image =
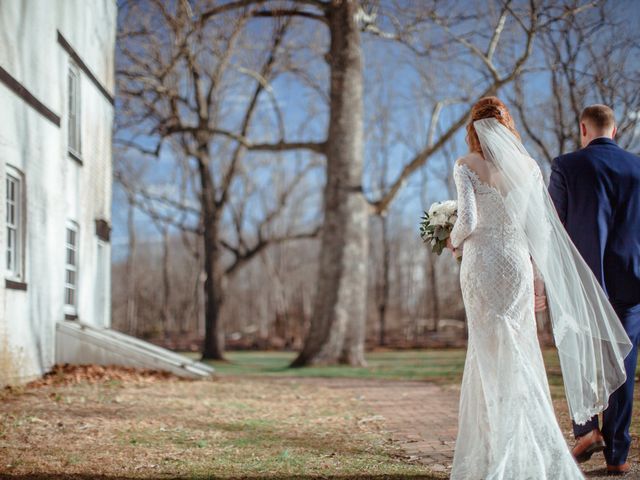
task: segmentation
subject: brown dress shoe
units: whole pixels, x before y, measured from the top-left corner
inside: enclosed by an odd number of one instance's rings
[[[620,465],[607,465],[607,475],[612,476],[623,476],[629,472],[631,468],[629,463],[625,462],[624,464]]]
[[[578,463],[582,463],[588,461],[594,453],[602,451],[605,449],[605,442],[599,429],[595,429],[585,435],[576,438],[576,443],[572,451],[572,455]]]

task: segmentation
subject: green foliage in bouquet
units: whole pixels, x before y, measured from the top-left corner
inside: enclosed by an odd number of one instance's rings
[[[439,256],[446,247],[446,240],[450,235],[453,225],[449,224],[444,226],[432,224],[428,212],[424,211],[419,225],[420,235],[424,243],[430,244],[434,253],[438,254]]]

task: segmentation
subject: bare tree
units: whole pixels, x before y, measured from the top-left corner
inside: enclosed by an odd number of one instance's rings
[[[285,2],[283,7],[266,8],[281,3],[256,0],[240,0],[210,9],[208,14],[215,15],[233,8],[259,6],[251,15],[266,17],[298,16],[324,23],[329,30],[329,50],[326,56],[330,69],[329,120],[327,139],[318,147],[327,157],[326,184],[324,198],[324,222],[316,303],[309,333],[303,349],[293,365],[341,362],[364,365],[364,334],[366,314],[366,276],[364,271],[368,247],[368,219],[366,201],[362,194],[363,146],[362,130],[363,118],[362,98],[363,78],[360,29],[387,40],[400,41],[419,57],[432,58],[434,51],[433,46],[419,43],[423,29],[437,27],[482,67],[479,78],[482,89],[470,98],[477,98],[492,93],[511,82],[518,76],[531,54],[534,37],[551,22],[554,9],[531,2],[527,8],[518,10],[509,2],[502,4],[496,16],[480,13],[452,15],[434,2],[416,7],[396,4],[396,9],[406,20],[401,20],[396,11],[383,12],[395,29],[392,33],[384,32],[377,22],[380,5],[376,2],[307,0],[300,2]],[[430,137],[381,196],[369,200],[370,211],[380,214],[386,211],[408,177],[454,136],[468,118],[468,109],[463,111],[438,138]],[[508,18],[512,18],[519,35],[511,35],[510,40],[523,37],[521,50],[511,60],[506,53],[499,65],[494,61]],[[487,40],[484,26],[475,25],[472,34],[464,33],[469,23],[478,22],[479,17],[492,23],[492,35]],[[434,126],[438,124],[442,110],[451,101],[448,97],[435,104],[431,121]],[[273,144],[274,149],[291,148],[291,144]],[[255,148],[255,144],[243,138],[246,148]]]
[[[430,75],[427,82],[426,98],[433,106],[423,144],[416,147],[415,153],[405,164],[386,192],[376,198],[368,199],[374,212],[385,211],[411,176],[450,141],[467,121],[473,104],[478,99],[498,92],[511,84],[521,76],[534,50],[534,41],[559,22],[573,15],[578,15],[594,6],[574,1],[558,2],[532,1],[522,4],[508,0],[487,5],[480,3],[472,5],[461,4],[456,7],[442,2],[432,2],[428,5],[397,1],[387,10],[378,5],[373,6],[365,28],[383,39],[401,42],[417,57],[429,62],[430,71],[447,72],[447,68],[437,69],[438,65],[446,64],[456,57],[460,72],[449,72],[448,77]],[[375,24],[376,15],[387,17],[396,30],[391,33],[382,32]],[[451,120],[439,130],[446,107],[457,106],[449,116]],[[440,91],[442,96],[431,93]]]
[[[376,88],[371,88],[370,103],[377,106],[366,122],[366,150],[365,181],[370,182],[372,189],[379,193],[385,191],[395,142],[392,136],[393,132],[392,117],[393,102],[390,98],[393,94],[389,83],[394,81],[387,78],[387,60],[383,55],[369,62],[373,75],[366,81]],[[370,268],[373,274],[373,289],[377,319],[378,345],[383,346],[386,342],[386,330],[388,325],[391,273],[391,251],[390,212],[375,215],[376,227],[370,232],[372,245]]]
[[[635,60],[640,54],[640,35],[635,27],[628,25],[626,14],[629,4],[601,1],[595,2],[598,6],[586,12],[569,15],[559,21],[542,36],[542,48],[538,55],[539,59],[516,83],[511,99],[519,114],[518,123],[542,159],[550,163],[557,156],[580,148],[579,116],[583,108],[590,103],[604,103],[614,108],[618,118],[618,141],[624,148],[638,148],[638,127],[640,123],[640,91],[637,87],[637,79],[640,72],[640,66]]]
[[[118,86],[121,102],[118,142],[137,154],[134,163],[155,157],[157,163],[168,163],[177,181],[152,188],[145,184],[131,183],[127,162],[121,161],[115,177],[136,198],[137,206],[153,219],[202,238],[205,306],[205,336],[203,359],[223,359],[224,341],[220,312],[223,303],[226,279],[272,243],[315,236],[317,229],[294,232],[268,232],[273,221],[282,212],[297,184],[314,166],[312,162],[297,167],[288,185],[279,192],[273,209],[262,212],[262,217],[248,239],[243,213],[235,211],[231,203],[232,189],[251,190],[247,175],[242,175],[246,149],[243,142],[227,140],[230,136],[245,138],[277,67],[276,55],[282,46],[289,25],[288,21],[275,22],[267,47],[244,60],[237,56],[238,43],[251,40],[242,36],[249,17],[245,11],[214,15],[195,10],[186,1],[169,5],[160,0],[132,3],[120,11],[120,29],[118,47]],[[246,103],[229,111],[225,99],[239,82],[248,93]],[[236,228],[231,238],[225,238],[225,212],[230,213]],[[160,174],[157,167],[146,173],[151,176]],[[237,121],[225,122],[229,115]]]
[[[167,163],[168,151],[177,167],[176,191],[172,196],[131,185],[139,208],[177,228],[203,236],[206,343],[204,357],[222,357],[219,318],[226,275],[231,275],[270,243],[262,233],[278,214],[264,213],[265,227],[257,229],[250,240],[241,234],[245,209],[233,201],[244,196],[243,158],[302,150],[325,157],[324,213],[315,304],[304,347],[292,365],[341,362],[364,366],[367,277],[366,270],[369,247],[369,213],[385,217],[403,185],[457,136],[468,117],[470,105],[476,99],[507,87],[522,74],[533,52],[534,41],[559,20],[587,7],[574,2],[503,1],[482,5],[452,7],[439,2],[325,0],[237,0],[224,3],[200,2],[176,2],[172,11],[158,0],[150,2],[154,21],[141,22],[151,9],[142,8],[121,35],[120,91],[129,123],[125,128],[138,127],[141,136],[124,135],[121,140],[139,152]],[[401,137],[410,150],[396,176],[381,188],[365,188],[363,176],[363,31],[377,42],[403,46],[414,68],[424,77],[423,90],[413,101],[430,106],[424,129],[389,136],[395,141]],[[289,139],[277,100],[269,86],[281,69],[294,74],[328,103],[327,132],[323,140]],[[328,82],[305,69],[295,52],[301,42],[288,41],[286,33],[295,20],[309,25],[323,52],[313,52],[328,63]],[[275,140],[265,141],[265,129],[253,128],[263,102],[272,105]],[[256,17],[274,33],[266,42],[244,42],[248,24]],[[248,100],[230,116],[237,121],[224,121],[231,114],[223,99],[241,91]],[[248,73],[241,89],[229,88],[229,74]],[[303,230],[303,234],[275,234],[274,240],[311,235],[316,231]],[[236,62],[249,50],[251,61],[239,68]],[[455,58],[459,71],[441,68]],[[127,183],[126,170],[120,180]]]
[[[324,221],[322,231],[317,291],[311,324],[303,349],[291,365],[300,366],[309,364],[342,362],[354,365],[364,365],[364,345],[367,277],[366,270],[368,247],[368,209],[362,190],[363,151],[362,58],[359,18],[360,3],[355,0],[303,0],[296,2],[283,2],[259,0],[239,0],[216,6],[203,13],[202,18],[209,18],[234,9],[248,8],[252,17],[283,18],[300,17],[317,22],[326,27],[328,32],[328,50],[325,57],[329,67],[329,116],[326,139],[321,142],[285,142],[283,138],[268,148],[280,151],[306,147],[326,155],[326,182],[324,190]],[[229,134],[250,150],[267,149],[266,145],[259,145],[247,139],[244,135]]]
[[[128,237],[129,241],[128,246],[128,252],[126,264],[126,311],[127,327],[129,331],[134,334],[137,332],[137,321],[136,306],[135,291],[136,293],[135,274],[136,244],[135,221],[135,207],[133,198],[129,195],[128,200],[128,208],[127,221]]]
[[[173,316],[170,309],[171,301],[170,255],[171,245],[170,231],[168,226],[164,224],[160,224],[158,227],[162,237],[162,299],[161,316],[163,332],[165,335],[171,331],[174,325]]]

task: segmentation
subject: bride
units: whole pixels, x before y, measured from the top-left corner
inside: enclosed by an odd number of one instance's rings
[[[624,359],[630,349],[630,342],[604,293],[571,242],[557,216],[537,164],[525,151],[506,106],[497,97],[485,97],[473,106],[466,140],[472,152],[455,162],[454,177],[458,193],[458,219],[451,233],[449,247],[454,251],[463,249],[460,275],[462,291],[468,322],[469,338],[459,406],[459,426],[451,479],[534,480],[583,479],[583,475],[572,457],[556,419],[537,335],[534,306],[543,307],[545,289],[570,412],[574,421],[583,424],[596,413],[606,408],[609,395],[625,380]]]

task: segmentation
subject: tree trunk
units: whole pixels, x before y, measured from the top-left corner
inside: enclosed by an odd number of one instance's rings
[[[390,248],[388,230],[388,216],[379,216],[382,223],[382,237],[381,241],[382,245],[382,252],[383,256],[382,261],[382,268],[380,292],[380,296],[378,305],[379,317],[379,345],[384,347],[386,340],[385,336],[386,324],[386,317],[389,295],[389,280]]]
[[[438,283],[436,267],[436,258],[434,252],[428,252],[428,262],[429,268],[430,284],[432,292],[432,316],[434,323],[433,329],[437,332],[439,330],[440,310]]]
[[[136,247],[135,214],[133,203],[133,199],[130,199],[127,220],[127,225],[129,240],[129,250],[126,265],[126,322],[128,333],[135,336],[138,332],[136,304],[136,282],[135,277],[136,273],[135,269]]]
[[[224,360],[224,336],[220,314],[223,299],[222,290],[222,275],[220,262],[219,223],[219,217],[215,202],[214,188],[208,162],[208,144],[200,144],[198,164],[201,187],[201,198],[204,236],[204,258],[206,278],[204,284],[205,308],[205,335],[202,359],[209,359]]]
[[[354,0],[333,1],[328,15],[331,43],[327,58],[330,68],[330,115],[327,139],[327,181],[324,191],[324,224],[322,232],[318,284],[312,321],[303,349],[292,365],[347,363],[353,365],[364,365],[364,341],[366,318],[367,262],[368,252],[368,209],[362,190],[363,148],[363,112],[362,97],[363,83],[360,35],[356,19],[358,2]]]
[[[221,283],[217,268],[219,261],[217,258],[217,252],[214,252],[217,234],[217,227],[205,227],[204,243],[205,253],[205,266],[206,278],[204,284],[205,306],[205,332],[204,345],[202,359],[207,359],[224,360],[224,343],[223,339],[224,332],[221,323],[220,311],[222,306]]]
[[[172,329],[170,306],[171,289],[170,276],[170,240],[169,229],[165,226],[163,229],[163,255],[162,266],[163,288],[162,311],[163,334],[166,340]]]
[[[201,314],[200,302],[201,282],[201,270],[200,263],[197,263],[198,267],[196,271],[195,280],[193,288],[193,300],[194,304],[193,325],[193,330],[189,325],[189,321],[183,321],[182,326],[181,333],[197,332],[196,333],[198,337],[204,334]]]

